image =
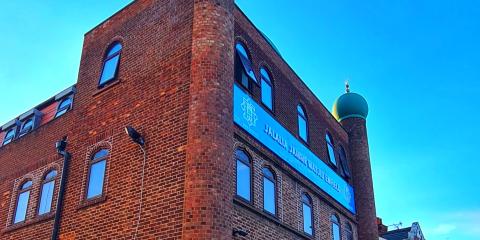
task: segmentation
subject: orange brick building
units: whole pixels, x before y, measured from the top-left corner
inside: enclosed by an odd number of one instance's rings
[[[367,103],[360,95],[348,92],[339,98],[331,114],[282,58],[273,44],[253,25],[232,0],[172,1],[136,0],[84,35],[84,43],[77,84],[3,125],[0,130],[0,222],[4,224],[0,232],[0,239],[109,239],[378,239],[366,129]],[[145,142],[143,146],[134,142],[125,132],[125,126],[133,126],[142,136]],[[64,138],[67,146],[54,144]]]

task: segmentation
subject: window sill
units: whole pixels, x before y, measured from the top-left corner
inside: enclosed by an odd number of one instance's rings
[[[42,215],[38,215],[32,219],[31,219],[21,222],[9,225],[1,232],[3,233],[7,233],[26,227],[42,222],[46,221],[51,220],[54,218],[55,214],[54,212],[52,212]]]
[[[245,202],[244,200],[238,199],[238,197],[233,198],[233,203],[240,206],[245,208],[253,213],[261,216],[264,218],[285,229],[305,239],[313,239],[314,237],[315,236],[307,235],[305,234],[284,223],[283,223],[276,217],[271,214],[265,212],[257,209],[253,206],[250,204]]]
[[[95,96],[99,95],[104,92],[112,88],[120,83],[120,79],[114,79],[116,80],[112,80],[112,82],[105,85],[101,88],[97,89],[92,95],[92,96],[96,97]]]
[[[81,210],[87,208],[100,204],[106,201],[107,199],[106,195],[101,195],[103,196],[96,197],[92,199],[83,199],[82,201],[77,208],[77,210]]]

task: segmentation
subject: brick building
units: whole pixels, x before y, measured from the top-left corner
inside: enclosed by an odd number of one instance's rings
[[[273,44],[253,25],[232,0],[175,1],[136,0],[85,34],[77,84],[0,127],[0,204],[1,239],[50,239],[57,234],[60,239],[378,239],[366,128],[367,104],[361,96],[348,91],[338,99],[331,114],[282,58]],[[125,126],[133,126],[145,140],[144,146],[135,143],[125,132]],[[66,151],[58,151],[54,144],[66,136]]]

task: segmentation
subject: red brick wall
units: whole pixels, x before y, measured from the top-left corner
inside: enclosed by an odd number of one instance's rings
[[[252,58],[252,66],[258,80],[260,79],[260,68],[265,66],[271,73],[274,90],[274,117],[288,129],[293,135],[297,136],[297,105],[300,103],[304,106],[309,124],[309,148],[322,159],[325,163],[329,164],[328,155],[326,147],[325,135],[328,131],[332,136],[333,140],[336,145],[342,145],[348,153],[349,148],[348,143],[348,136],[346,132],[338,122],[334,118],[328,110],[295,73],[282,58],[278,56],[274,50],[267,42],[261,34],[237,7],[235,14],[235,39],[244,43]],[[254,84],[252,94],[253,98],[261,103],[261,90],[259,85]]]
[[[189,120],[186,171],[183,239],[199,240],[204,239],[231,239],[232,230],[230,220],[232,207],[233,185],[231,178],[233,174],[233,164],[227,160],[231,154],[233,135],[232,105],[233,73],[233,0],[195,0],[194,13],[192,44],[192,77]]]
[[[308,192],[313,199],[314,217],[314,239],[331,239],[331,227],[330,216],[337,213],[340,217],[342,235],[345,235],[345,223],[351,223],[356,236],[356,217],[317,187],[296,172],[282,160],[271,153],[239,128],[235,126],[235,132],[237,136],[236,146],[245,147],[254,157],[254,167],[253,204],[246,204],[236,200],[234,226],[246,230],[249,234],[246,239],[304,239],[303,231],[300,196],[302,192]],[[240,41],[245,45],[252,59],[252,67],[259,81],[260,78],[260,68],[265,67],[270,71],[274,88],[274,117],[294,135],[297,136],[297,104],[301,103],[305,108],[309,123],[309,148],[327,164],[339,173],[339,169],[337,169],[330,164],[326,147],[325,134],[330,133],[336,146],[342,145],[345,149],[350,160],[348,133],[343,128],[333,117],[327,109],[269,44],[262,35],[237,7],[235,13],[235,40]],[[278,216],[272,220],[268,215],[263,213],[262,179],[261,169],[264,164],[273,168],[278,175],[279,196],[277,200],[278,208]],[[259,85],[254,84],[250,95],[260,103],[261,99],[261,90]]]
[[[140,202],[140,189],[143,155],[138,146],[131,141],[124,131],[125,125],[132,125],[145,137],[147,157],[145,170],[143,208],[137,239],[231,239],[232,228],[242,228],[249,233],[248,239],[303,239],[299,199],[302,191],[309,192],[313,199],[315,239],[327,239],[330,235],[330,214],[338,214],[342,225],[350,221],[356,233],[356,218],[332,199],[233,125],[232,114],[233,64],[235,39],[243,39],[253,58],[253,68],[258,78],[260,66],[267,66],[272,73],[275,96],[275,117],[295,135],[297,126],[296,103],[301,102],[306,109],[310,125],[310,149],[328,164],[325,137],[327,129],[332,135],[335,143],[343,145],[349,154],[348,134],[291,69],[274,51],[249,21],[234,5],[232,0],[209,0],[187,1],[163,0],[137,0],[86,34],[83,49],[73,109],[62,117],[49,122],[22,138],[0,149],[0,223],[6,223],[0,232],[0,239],[49,239],[53,219],[40,219],[34,215],[35,207],[30,208],[27,223],[10,227],[11,211],[15,201],[18,182],[30,175],[34,180],[34,187],[38,193],[39,176],[52,164],[60,167],[61,161],[54,148],[54,142],[68,134],[68,151],[72,154],[60,231],[60,239],[133,239]],[[243,204],[235,200],[234,149],[238,146],[246,147],[254,158],[254,180],[253,205]],[[93,201],[85,201],[89,158],[101,147],[109,150],[103,196]],[[262,214],[261,169],[265,165],[271,166],[278,177],[278,219],[272,219]],[[101,89],[97,88],[105,52],[111,43],[118,41],[123,45],[117,80]],[[260,102],[260,87],[254,86],[252,96]],[[38,201],[36,192],[32,197],[31,207]]]
[[[241,200],[236,200],[235,202],[233,227],[247,231],[249,236],[245,239],[300,239],[309,238],[303,232],[303,225],[301,205],[301,194],[305,192],[309,194],[312,198],[313,202],[314,239],[331,239],[331,228],[330,215],[335,214],[340,217],[340,222],[342,234],[345,237],[345,224],[350,223],[356,234],[356,221],[354,217],[339,205],[323,193],[317,190],[315,186],[302,179],[303,177],[297,174],[280,159],[276,157],[245,134],[240,134],[236,138],[234,146],[237,148],[245,149],[252,158],[253,162],[253,195],[252,193],[253,204],[245,203]],[[275,217],[263,212],[263,181],[262,168],[267,167],[271,168],[276,177],[277,199],[276,198],[277,209],[277,213]],[[232,156],[231,160],[234,164],[235,160]]]
[[[75,128],[72,132],[70,152],[74,155],[70,169],[70,179],[65,200],[66,207],[60,232],[63,239],[132,239],[135,229],[140,201],[140,187],[143,157],[139,147],[130,140],[123,130],[126,125],[131,125],[144,135],[146,142],[147,161],[145,171],[143,209],[137,239],[178,239],[182,231],[185,157],[186,157],[188,106],[190,98],[191,33],[193,10],[193,3],[186,1],[137,1],[87,34],[85,38],[77,88]],[[97,202],[92,203],[83,201],[86,181],[88,156],[97,144],[111,145],[111,155],[107,162],[106,195]],[[98,91],[97,84],[102,66],[102,61],[105,51],[113,41],[120,41],[123,46],[117,81]]]
[[[367,135],[366,120],[361,118],[348,118],[341,121],[341,123],[349,133],[350,141],[350,147],[352,155],[352,161],[355,192],[355,198],[357,210],[357,217],[359,224],[359,239],[378,239],[378,231],[374,193],[369,151],[368,139]]]
[[[0,190],[0,223],[4,226],[0,231],[0,239],[48,239],[51,233],[51,227],[53,223],[52,218],[46,218],[40,217],[35,214],[38,202],[40,187],[40,178],[51,168],[47,167],[54,164],[60,174],[61,170],[60,167],[61,161],[56,152],[55,146],[55,142],[69,133],[73,116],[73,112],[68,112],[60,118],[54,120],[42,126],[9,144],[0,148]],[[12,226],[12,217],[16,202],[19,182],[29,177],[33,180],[33,184],[28,213],[27,218],[25,223]]]
[[[182,232],[184,193],[185,165],[190,94],[190,76],[193,10],[193,1],[162,1],[138,0],[89,32],[85,36],[76,94],[73,110],[61,117],[39,128],[22,138],[0,149],[1,202],[3,206],[11,206],[15,179],[20,178],[33,171],[37,171],[58,158],[53,144],[63,136],[68,135],[68,151],[72,154],[60,232],[61,239],[132,239],[139,207],[140,185],[143,156],[139,148],[126,135],[123,128],[131,124],[145,136],[147,157],[142,218],[138,233],[138,239],[179,239]],[[99,146],[107,147],[111,150],[107,162],[104,197],[92,202],[83,201],[87,178],[89,157]],[[99,91],[97,85],[106,49],[114,41],[120,41],[123,46],[117,81]],[[49,239],[53,220],[49,219],[41,223],[31,224],[15,230],[2,228],[0,239]],[[2,224],[7,223],[9,207],[1,207],[0,220]]]

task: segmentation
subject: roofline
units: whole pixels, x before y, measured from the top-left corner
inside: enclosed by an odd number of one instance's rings
[[[275,53],[287,66],[300,81],[300,83],[304,85],[308,90],[324,108],[330,114],[328,114],[345,132],[348,136],[348,133],[341,123],[337,121],[333,115],[318,97],[308,86],[303,80],[290,65],[283,57],[284,56],[280,55],[270,43],[266,37],[266,34],[263,33],[241,9],[235,2],[235,6],[239,11],[249,22],[260,35],[274,51]]]
[[[235,7],[247,20],[254,28],[271,48],[273,49],[275,53],[287,66],[300,81],[316,99],[323,107],[327,111],[329,116],[339,125],[344,132],[348,134],[348,133],[341,123],[335,119],[333,115],[314,92],[313,92],[303,80],[290,65],[283,57],[275,48],[270,42],[271,40],[267,39],[266,34],[261,31],[252,21],[238,5],[238,4],[234,3]],[[132,5],[138,1],[134,0],[107,18],[85,33],[84,36],[87,35],[93,31],[118,14]]]
[[[98,24],[96,25],[85,33],[84,36],[87,35],[99,27],[112,18],[124,10],[132,5],[138,1],[136,0],[134,0],[128,4],[117,11]]]
[[[409,231],[407,232],[411,231],[411,227],[407,227],[405,228],[397,229],[389,231],[385,232],[387,233],[382,234],[382,236],[390,234],[399,233],[397,232]]]
[[[4,130],[3,127],[6,125],[10,124],[11,122],[16,120],[23,116],[25,114],[36,109],[42,108],[43,106],[47,105],[47,103],[58,100],[58,99],[67,95],[69,95],[65,92],[70,89],[69,93],[76,93],[76,84],[74,84],[67,88],[66,88],[53,96],[44,101],[32,108],[19,115],[0,126],[0,132]]]

